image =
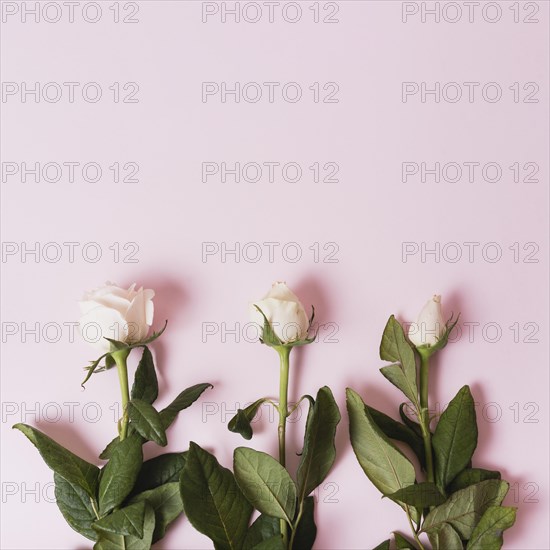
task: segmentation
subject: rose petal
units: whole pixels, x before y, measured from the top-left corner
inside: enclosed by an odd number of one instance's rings
[[[255,303],[260,308],[271,325],[274,332],[284,344],[305,338],[309,327],[309,322],[305,311],[299,302],[289,301],[271,298],[268,298]],[[261,314],[254,306],[251,312],[252,320],[263,327],[263,318]]]
[[[418,317],[416,323],[412,323],[408,331],[409,338],[416,346],[425,345],[425,344],[432,345],[436,344],[445,331],[445,322],[442,315],[441,300],[440,296],[434,295],[434,297],[425,304]]]
[[[107,308],[113,309],[119,312],[122,316],[126,316],[128,310],[131,304],[131,302],[125,297],[123,297],[114,293],[111,293],[100,296],[96,296],[95,302]]]
[[[275,282],[269,291],[263,299],[272,298],[280,300],[289,301],[300,303],[298,298],[290,289],[285,282]]]
[[[146,338],[152,321],[152,310],[153,306],[151,301],[154,295],[154,291],[140,289],[132,301],[125,316],[129,326],[129,341],[134,342],[138,342]]]
[[[106,337],[125,342],[128,335],[128,329],[124,317],[116,310],[99,306],[89,310],[86,314],[81,317],[79,321],[80,332],[85,340],[103,352],[109,351],[110,347],[110,343],[104,339]]]

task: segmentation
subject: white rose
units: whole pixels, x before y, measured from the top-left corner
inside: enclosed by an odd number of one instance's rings
[[[446,331],[446,325],[442,315],[441,302],[441,296],[435,294],[432,299],[428,301],[421,311],[417,319],[417,322],[410,325],[408,333],[409,338],[415,346],[429,345],[431,346],[436,344]]]
[[[305,339],[308,333],[309,325],[308,317],[303,306],[297,297],[287,286],[285,282],[277,282],[273,284],[271,289],[262,300],[255,302],[251,307],[251,319],[263,327],[264,320],[261,314],[254,306],[259,307],[267,319],[275,333],[282,343],[288,343]]]
[[[155,294],[153,290],[141,288],[135,291],[135,284],[131,285],[127,290],[109,282],[103,287],[86,293],[79,303],[82,315],[79,321],[80,330],[84,339],[104,352],[110,351],[110,343],[103,338],[107,337],[130,344],[139,342],[145,339],[153,320],[154,308],[152,300]]]

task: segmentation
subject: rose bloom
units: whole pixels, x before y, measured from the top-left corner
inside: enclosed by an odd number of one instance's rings
[[[267,319],[276,335],[280,340],[284,344],[306,339],[309,328],[309,320],[304,308],[297,296],[292,292],[284,282],[275,282],[270,290],[262,300],[253,303],[251,307],[251,320],[263,327],[264,320],[261,314],[254,306],[259,307]]]
[[[84,339],[105,353],[110,350],[110,344],[105,337],[131,344],[139,342],[146,338],[153,321],[154,307],[152,300],[155,294],[153,290],[140,288],[136,290],[136,284],[132,284],[127,290],[112,283],[106,283],[103,287],[87,292],[79,303],[82,315],[79,321],[80,330]]]
[[[441,300],[441,295],[434,295],[432,299],[427,302],[421,311],[416,322],[410,325],[408,334],[410,341],[417,346],[430,345],[435,345],[443,335],[446,329],[446,325],[442,315]]]

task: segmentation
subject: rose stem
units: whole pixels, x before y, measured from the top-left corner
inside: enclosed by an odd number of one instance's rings
[[[123,413],[119,433],[120,442],[126,438],[128,421],[127,404],[129,400],[129,386],[128,381],[127,358],[131,350],[122,349],[115,352],[112,355],[117,367],[122,399],[122,407]]]
[[[423,351],[419,351],[421,361],[420,364],[420,374],[419,378],[420,384],[420,408],[421,406],[420,416],[423,439],[426,458],[426,464],[427,478],[429,482],[434,482],[433,454],[432,450],[430,426],[429,401],[428,391],[429,385],[429,355]]]
[[[288,392],[289,370],[289,356],[292,348],[283,346],[276,346],[280,359],[280,376],[279,399],[279,418],[278,431],[279,453],[279,461],[282,466],[286,466],[286,422],[288,414]],[[281,533],[285,548],[288,548],[288,526],[286,520],[280,520]]]

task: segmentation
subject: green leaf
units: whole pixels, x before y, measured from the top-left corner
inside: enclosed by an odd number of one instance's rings
[[[110,458],[115,448],[118,444],[120,440],[119,436],[117,436],[109,443],[101,453],[99,456],[100,459],[107,460]]]
[[[366,475],[379,490],[386,496],[394,493],[398,490],[413,484],[415,480],[415,470],[411,463],[390,441],[378,427],[370,415],[361,398],[356,392],[348,387],[347,392],[347,402],[350,424],[350,436],[353,449],[358,460]]]
[[[131,535],[139,538],[143,538],[143,534],[145,511],[145,502],[139,502],[117,510],[96,521],[92,527],[101,533],[111,533],[121,535]]]
[[[512,507],[491,506],[486,510],[481,519],[475,528],[467,545],[467,550],[500,550],[503,543],[503,531],[511,527],[515,522],[517,509]]]
[[[182,391],[172,402],[172,403],[165,408],[159,413],[165,430],[170,426],[175,419],[178,413],[193,404],[207,388],[214,388],[210,383],[201,383],[188,388]]]
[[[94,550],[150,550],[155,524],[155,515],[150,506],[146,505],[143,526],[143,538],[139,538],[134,536],[128,535],[124,536],[106,532],[102,532],[97,543],[93,546]]]
[[[393,445],[376,424],[370,415],[361,398],[356,392],[348,388],[346,397],[349,419],[350,438],[354,452],[364,472],[374,485],[386,496],[394,493],[398,490],[414,483],[415,479],[415,470],[413,465],[403,453]],[[418,523],[421,513],[405,504],[399,503],[408,512],[413,520]]]
[[[271,538],[261,542],[255,546],[254,545],[254,550],[286,550],[286,547],[280,534],[275,536]]]
[[[145,345],[141,359],[136,370],[134,381],[131,392],[131,400],[139,399],[150,404],[154,403],[158,396],[158,383],[154,364],[151,352]]]
[[[294,517],[296,505],[296,486],[285,468],[271,456],[265,453],[244,447],[238,447],[234,453],[234,468],[235,478],[241,490],[250,503],[260,512],[286,521],[290,526]]]
[[[121,504],[133,488],[142,464],[142,442],[139,435],[134,434],[121,441],[115,448],[109,461],[103,469],[99,486],[99,501],[100,515],[102,516]]]
[[[252,507],[245,498],[238,486],[231,471],[220,466],[215,457],[191,441],[186,464],[181,474],[180,481],[180,489],[185,512],[191,523],[197,530],[210,538],[219,549],[240,550],[247,532],[248,524],[252,511]]]
[[[390,539],[384,541],[375,547],[374,550],[390,550]]]
[[[418,484],[410,485],[388,496],[393,500],[407,504],[420,509],[428,508],[442,504],[446,500],[444,495],[439,490],[435,484],[430,482],[423,482]]]
[[[500,505],[506,494],[509,486],[507,482],[499,480],[487,480],[458,491],[451,495],[445,503],[431,510],[423,522],[422,530],[428,532],[438,531],[446,523],[450,524],[458,533],[462,539],[467,540],[471,537],[473,530],[488,507]]]
[[[92,528],[92,523],[97,519],[94,512],[90,496],[79,486],[68,481],[56,473],[54,473],[55,491],[55,497],[57,505],[68,524],[76,531],[94,542],[97,538],[97,534]]]
[[[141,493],[132,498],[131,502],[139,502],[146,501],[153,509],[155,513],[155,528],[153,536],[153,543],[164,537],[167,528],[183,511],[183,505],[180,493],[179,482],[171,482]]]
[[[336,458],[335,439],[336,429],[341,417],[339,410],[329,387],[325,386],[318,391],[315,402],[308,417],[305,434],[303,450],[297,472],[298,497],[300,502],[314,490],[325,479]]]
[[[423,439],[417,435],[413,429],[396,421],[382,412],[375,409],[367,405],[365,405],[371,417],[381,431],[388,437],[408,444],[419,460],[421,466],[425,471],[425,453]]]
[[[461,489],[463,489],[471,485],[490,479],[501,479],[501,476],[500,472],[496,471],[487,470],[479,468],[467,468],[458,474],[450,484],[448,487],[448,492],[453,493]]]
[[[428,536],[434,550],[463,550],[463,544],[459,535],[450,524],[445,523],[437,529],[428,533]]]
[[[229,421],[228,427],[229,431],[240,434],[244,439],[249,440],[252,438],[253,434],[251,423],[260,407],[267,399],[263,398],[256,401],[244,409],[238,409],[237,414]]]
[[[416,371],[416,363],[413,349],[406,339],[401,325],[392,314],[389,319],[384,330],[380,347],[380,359],[398,363],[380,369],[383,375],[406,395],[412,403],[418,404],[418,392],[416,380],[417,376]]]
[[[149,441],[153,441],[159,445],[163,446],[167,446],[167,440],[165,430],[160,416],[153,406],[146,402],[138,399],[133,399],[128,402],[128,410],[130,421],[138,433],[144,438]]]
[[[155,488],[170,482],[179,481],[180,474],[184,467],[186,462],[187,452],[182,453],[168,453],[160,455],[144,462],[141,468],[132,493],[135,494]]]
[[[111,458],[113,451],[120,441],[119,436],[116,436],[105,448],[100,454],[99,458],[103,460],[107,460]],[[129,436],[135,433],[134,425],[133,427],[132,423],[128,424],[127,435]],[[143,444],[146,441],[142,441]]]
[[[395,542],[396,550],[418,550],[418,547],[414,543],[404,536],[397,532],[392,532]]]
[[[96,466],[87,462],[63,447],[37,429],[22,423],[18,423],[12,427],[21,431],[33,444],[37,449],[49,468],[69,482],[82,488],[90,497],[95,498],[97,489],[99,473],[99,468]]]
[[[442,414],[435,430],[432,440],[434,453],[436,482],[443,491],[448,485],[470,462],[477,444],[478,434],[474,401],[468,386],[463,386]]]
[[[278,536],[280,537],[280,520],[276,518],[262,514],[255,520],[248,530],[244,542],[242,550],[251,550],[256,548],[259,544],[272,538]]]
[[[380,371],[386,379],[399,389],[410,399],[414,402],[414,395],[412,392],[416,389],[412,385],[412,381],[408,379],[401,365],[397,364],[393,364],[391,365],[380,368]]]
[[[311,550],[315,541],[317,533],[317,528],[314,519],[314,497],[307,497],[303,503],[303,510],[301,519],[297,526],[296,531],[293,548],[301,550]]]

